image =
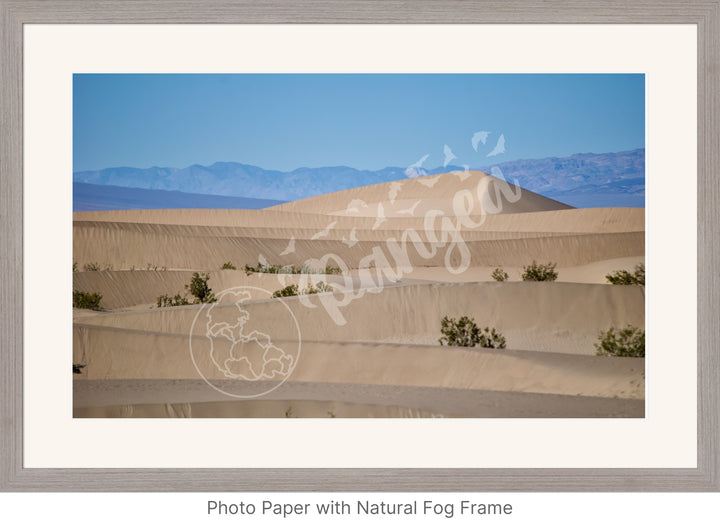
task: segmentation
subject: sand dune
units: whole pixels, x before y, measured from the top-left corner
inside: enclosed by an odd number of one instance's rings
[[[349,300],[349,295],[340,292],[282,299],[262,299],[263,293],[252,292],[260,299],[242,304],[250,314],[253,328],[271,334],[274,340],[297,339],[297,333],[294,322],[284,317],[289,307],[297,321],[303,341],[359,341],[363,340],[432,345],[440,338],[440,321],[444,316],[457,317],[470,314],[481,326],[495,327],[506,336],[509,348],[574,353],[593,355],[598,333],[604,329],[632,324],[640,327],[644,325],[644,288],[637,286],[625,286],[532,282],[483,282],[485,283],[417,284],[386,287],[379,293],[366,292],[344,307],[337,304]],[[123,329],[184,335],[195,333],[193,322],[201,309],[197,305],[173,308],[99,314],[88,318],[78,317],[75,322]],[[234,322],[237,317],[237,306],[226,303],[213,308],[213,316],[219,321]],[[345,323],[340,325],[332,317],[341,314]]]
[[[268,382],[249,382],[209,378],[214,385],[231,396],[220,394],[202,379],[186,352],[180,356],[185,337],[156,335],[150,342],[142,331],[130,337],[125,330],[85,328],[92,353],[100,351],[105,362],[112,356],[112,366],[84,359],[93,369],[84,376],[76,376],[74,398],[75,408],[142,405],[138,410],[123,408],[128,416],[141,412],[150,404],[162,405],[152,415],[173,416],[178,408],[166,409],[168,402],[181,403],[185,416],[204,415],[196,406],[207,414],[223,416],[234,408],[244,416],[255,417],[271,414],[281,418],[290,406],[298,413],[307,407],[307,401],[317,402],[305,413],[312,417],[326,417],[329,410],[340,417],[406,417],[453,416],[476,417],[580,416],[593,417],[606,415],[639,417],[643,416],[644,364],[642,359],[619,359],[536,352],[506,351],[498,353],[491,350],[363,343],[307,343],[290,379],[263,397],[239,402],[232,395],[256,395],[268,389]],[[195,357],[204,375],[211,377],[212,363]],[[280,346],[290,350],[292,344],[279,342]],[[93,415],[89,410],[78,415]]]
[[[109,310],[123,308],[146,309],[156,307],[157,298],[164,294],[171,296],[178,294],[192,298],[187,293],[185,286],[189,284],[193,273],[189,271],[139,271],[112,271],[80,272],[74,274],[74,287],[83,291],[103,293],[102,307]],[[260,274],[248,275],[242,270],[220,270],[212,272],[209,284],[214,292],[238,286],[250,286],[265,290],[268,298],[275,291],[291,283],[297,283],[301,280],[296,275]],[[99,312],[91,315],[98,316]]]
[[[202,401],[210,387],[202,382],[156,380],[151,382],[124,381],[92,382],[81,381],[76,384],[76,397],[95,406],[74,408],[74,417],[179,418],[324,418],[329,422],[334,418],[538,418],[572,417],[583,418],[612,417],[627,418],[644,417],[644,401],[640,399],[627,399],[495,391],[442,389],[422,387],[392,387],[381,385],[347,385],[287,383],[269,395],[274,399]],[[171,403],[141,403],[138,399],[151,400],[159,396],[174,397],[182,401]],[[216,399],[221,394],[215,393],[209,399]],[[130,404],[114,405],[129,400]]]
[[[640,255],[638,256],[617,258],[599,261],[594,261],[587,264],[574,266],[559,266],[555,269],[559,272],[558,282],[582,283],[607,284],[606,275],[619,270],[633,271],[636,265],[644,263],[645,257]],[[404,275],[404,281],[417,280],[424,280],[430,282],[485,282],[491,279],[496,266],[473,266],[459,274],[454,274],[443,267],[416,267]],[[523,266],[514,266],[502,265],[503,270],[509,274],[508,282],[521,281],[524,270]]]
[[[289,379],[296,382],[413,386],[575,395],[604,397],[643,398],[643,359],[603,357],[513,350],[498,351],[489,349],[362,342],[305,341]],[[205,337],[193,337],[193,356],[182,346],[188,342],[188,335],[137,331],[99,327],[87,325],[75,325],[76,362],[87,364],[87,371],[80,379],[103,380],[128,380],[157,379],[190,380],[203,378],[233,384],[218,369],[211,359],[210,341]],[[296,342],[273,339],[273,345],[288,352],[294,352],[299,347]],[[214,338],[215,356],[223,338]],[[280,382],[284,377],[277,375],[263,380]],[[241,355],[250,345],[242,344],[236,354]]]
[[[459,192],[465,192],[474,205],[470,213],[480,214],[482,209],[487,213],[496,213],[500,210],[504,213],[516,213],[568,209],[572,207],[534,193],[479,171],[465,171],[437,175],[430,177],[411,178],[387,183],[361,187],[300,200],[271,207],[267,210],[315,213],[322,213],[363,217],[375,217],[381,204],[381,212],[390,217],[402,217],[421,216],[431,209],[439,209],[448,212],[452,211],[453,201]]]
[[[84,365],[82,375],[75,375],[75,415],[79,417],[283,417],[290,407],[301,417],[375,417],[642,417],[644,413],[644,360],[596,357],[594,345],[601,330],[628,325],[644,328],[645,295],[643,286],[616,286],[605,284],[605,274],[644,263],[644,210],[636,208],[574,209],[476,171],[410,179],[343,191],[260,210],[170,210],[75,212],[73,257],[79,268],[95,263],[111,270],[74,273],[74,289],[102,293],[105,312],[74,310],[73,363]],[[279,371],[254,381],[230,380],[212,360],[263,359],[256,342],[237,338],[239,323],[268,337],[276,351],[301,352],[288,380],[264,397],[239,402],[216,391],[203,377],[223,388],[245,391],[280,384]],[[501,351],[438,346],[441,318],[469,315],[482,327],[494,327],[504,335],[509,349]],[[159,294],[183,294],[193,271],[208,271],[213,292],[236,288],[213,306],[154,307]],[[270,293],[291,283],[303,287],[322,280],[335,287],[332,293],[272,300]],[[520,282],[521,270],[532,261],[557,263],[558,282]],[[245,274],[244,264],[309,265],[318,275]],[[489,276],[496,266],[510,273],[509,282],[493,282]],[[344,270],[344,275],[318,274],[326,265]],[[211,329],[225,330],[211,341],[205,334]],[[229,260],[241,270],[219,270]]]
[[[364,403],[350,403],[326,400],[258,400],[157,404],[139,404],[111,405],[103,407],[74,408],[74,417],[79,418],[217,418],[265,418],[270,417],[283,418],[365,418],[369,417],[386,418],[413,418],[448,417],[446,415],[411,407],[404,407],[393,405],[375,405]]]
[[[104,309],[111,310],[123,308],[146,309],[155,307],[157,298],[161,295],[187,294],[185,288],[192,276],[192,271],[128,270],[122,271],[106,271],[78,272],[74,274],[74,288],[87,292],[97,292],[103,294],[102,305]],[[239,286],[257,287],[270,293],[291,284],[298,284],[304,287],[312,279],[306,275],[280,274],[247,274],[241,270],[217,270],[210,273],[209,285],[216,292]],[[644,262],[644,256],[635,256],[600,261],[573,267],[558,267],[560,282],[608,284],[605,275],[618,270],[632,270],[639,263]],[[454,274],[442,266],[428,267],[422,266],[404,272],[399,283],[406,284],[439,282],[444,283],[489,282],[495,266],[477,266],[471,267],[459,274]],[[358,288],[363,285],[358,270],[351,270],[348,277],[329,275],[323,277],[323,281],[345,287],[347,281]],[[510,274],[509,282],[520,281],[523,271],[523,267],[503,265],[504,270]],[[397,283],[389,279],[391,275],[389,271],[387,275],[375,276],[376,280],[383,281],[383,285],[391,286]],[[90,316],[98,316],[98,313],[89,312]]]
[[[372,230],[375,220],[366,216],[344,216],[316,213],[300,213],[288,211],[266,209],[262,210],[208,210],[196,209],[188,210],[178,209],[174,210],[139,210],[74,212],[73,217],[76,226],[95,223],[142,224],[218,227],[230,227],[236,230],[227,234],[237,236],[278,234],[280,238],[290,235],[287,230],[304,230],[316,232],[334,222],[334,230],[345,230],[355,227],[359,230]],[[492,215],[473,215],[470,219],[479,225],[472,228],[464,226],[464,230],[522,232],[578,233],[644,231],[644,208],[600,208],[542,211],[519,213],[504,212]],[[382,230],[404,230],[408,228],[423,230],[424,218],[421,214],[408,217],[390,218],[382,225]],[[453,208],[442,211],[447,216],[453,216]],[[271,231],[261,233],[256,231],[263,228]]]
[[[619,232],[617,224],[605,209],[600,209],[594,219],[582,210],[568,210],[564,218],[556,217],[551,224],[570,226],[588,225],[589,231],[575,233],[565,230],[561,232],[522,230],[522,224],[540,227],[543,220],[541,214],[495,216],[506,223],[505,230],[466,230],[458,232],[431,230],[365,232],[357,229],[331,230],[320,239],[313,239],[314,230],[292,229],[239,228],[214,226],[139,224],[108,222],[76,222],[74,229],[74,259],[82,269],[85,264],[95,263],[115,269],[146,268],[148,264],[162,268],[188,270],[218,270],[221,264],[230,261],[238,265],[256,264],[262,257],[272,264],[299,264],[331,254],[337,255],[348,268],[357,268],[376,248],[387,256],[396,247],[407,248],[408,258],[415,266],[444,266],[447,251],[461,244],[472,258],[471,265],[497,265],[520,266],[534,259],[554,261],[562,266],[574,266],[607,259],[644,255],[644,231],[637,226],[642,218],[632,212],[618,212],[634,218],[635,230]],[[359,241],[351,246],[347,243],[352,234]],[[290,239],[294,240],[292,253],[286,253]],[[603,232],[603,222],[607,222],[611,230]],[[509,230],[514,222],[516,230]]]

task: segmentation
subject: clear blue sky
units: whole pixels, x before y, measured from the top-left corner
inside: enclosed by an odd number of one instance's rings
[[[194,164],[208,165],[220,161],[240,162],[285,171],[300,167],[343,166],[374,170],[389,166],[407,167],[428,153],[425,169],[444,165],[443,148],[447,144],[457,158],[451,164],[481,167],[515,159],[563,156],[581,152],[615,152],[644,147],[645,121],[644,74],[532,74],[512,75],[484,74],[390,74],[386,75],[348,74],[216,74],[75,74],[73,92],[74,171],[126,166],[145,168],[153,166],[185,167]],[[471,139],[476,131],[490,131],[486,144],[474,151]],[[501,133],[505,138],[505,153],[489,157]]]

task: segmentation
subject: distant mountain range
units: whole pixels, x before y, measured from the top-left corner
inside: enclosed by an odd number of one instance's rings
[[[408,174],[419,176],[463,170],[456,166],[439,167],[434,169],[390,167],[375,171],[344,167],[300,168],[287,173],[234,162],[219,162],[209,166],[193,165],[185,168],[153,167],[145,169],[123,167],[74,172],[74,209],[104,209],[137,208],[158,208],[205,207],[230,208],[234,206],[208,206],[223,203],[223,197],[247,208],[262,208],[275,204],[351,188],[407,178]],[[618,206],[644,206],[645,149],[601,154],[585,153],[564,157],[512,161],[486,167],[473,168],[497,175],[499,169],[508,181],[518,180],[521,186],[529,190],[577,207]],[[140,194],[140,190],[101,189],[108,186],[179,192],[174,194]],[[181,197],[187,194],[198,194],[204,198]],[[172,206],[172,204],[190,204],[194,206]],[[82,184],[95,185],[86,188]]]
[[[155,209],[261,209],[279,204],[283,201],[189,193],[175,191],[155,190],[107,185],[99,185],[74,182],[73,187],[73,211],[80,211]]]

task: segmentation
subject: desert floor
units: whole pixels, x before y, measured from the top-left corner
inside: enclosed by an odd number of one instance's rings
[[[604,275],[644,263],[644,208],[575,209],[475,171],[398,181],[333,193],[261,210],[153,210],[74,213],[74,290],[101,293],[103,311],[74,309],[73,363],[83,367],[74,377],[74,417],[393,417],[644,417],[645,359],[595,356],[599,331],[630,324],[644,329],[645,287],[608,284]],[[466,316],[505,335],[508,349],[461,348],[439,345],[441,318]],[[194,272],[208,272],[210,288],[219,296],[216,304],[157,308],[158,296],[184,294]],[[533,262],[558,264],[556,282],[521,282],[523,267]],[[271,293],[293,283],[303,290],[322,281],[334,288],[330,292],[272,299]],[[302,274],[246,273],[243,266],[261,264],[306,267]],[[490,273],[499,266],[511,276],[507,282],[493,281]],[[238,270],[221,269],[230,261]]]

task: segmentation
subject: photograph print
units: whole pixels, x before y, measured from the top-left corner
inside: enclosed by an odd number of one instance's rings
[[[78,418],[360,418],[641,418],[645,417],[645,76],[641,74],[74,74],[73,79],[73,265],[73,417]]]

